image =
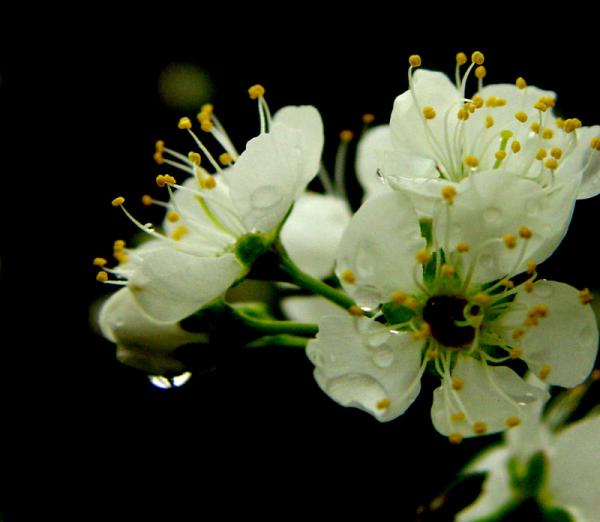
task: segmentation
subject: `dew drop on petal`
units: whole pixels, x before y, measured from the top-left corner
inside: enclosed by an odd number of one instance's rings
[[[267,209],[275,206],[280,203],[284,195],[282,189],[276,185],[264,185],[259,187],[251,194],[250,201],[252,207],[256,209]]]
[[[357,247],[356,262],[356,269],[359,277],[364,278],[371,277],[375,272],[376,267],[374,261],[373,250],[368,242],[363,242]]]
[[[354,293],[354,297],[357,302],[361,307],[374,308],[378,306],[381,302],[381,297],[379,292],[375,288],[368,285],[364,285],[356,289]]]
[[[495,207],[489,207],[483,211],[482,215],[485,222],[489,224],[496,224],[500,222],[502,218],[502,212],[499,208]]]
[[[192,375],[192,372],[184,372],[184,373],[171,377],[151,375],[148,378],[152,385],[158,388],[163,389],[168,389],[177,388],[182,386],[189,381]]]
[[[325,366],[326,362],[322,352],[318,349],[312,348],[307,350],[307,355],[309,359],[315,366],[320,367]]]
[[[541,298],[547,298],[551,297],[553,293],[553,289],[550,285],[544,284],[539,284],[534,287],[534,291],[535,295]]]
[[[389,348],[381,348],[376,351],[373,355],[373,360],[374,364],[380,368],[388,368],[392,364],[394,359],[394,355],[393,351]]]
[[[367,341],[367,345],[372,348],[375,348],[380,346],[387,342],[390,336],[390,332],[387,330],[383,330],[376,333],[372,333],[368,336]]]

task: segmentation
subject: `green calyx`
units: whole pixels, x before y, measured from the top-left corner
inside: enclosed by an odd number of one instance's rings
[[[255,233],[247,233],[240,237],[237,241],[234,247],[234,254],[245,267],[250,268],[256,260],[269,250],[272,240],[268,238],[265,234]]]

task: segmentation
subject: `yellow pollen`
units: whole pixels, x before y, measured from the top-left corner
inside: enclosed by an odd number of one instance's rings
[[[442,188],[441,193],[441,194],[443,198],[448,204],[452,204],[456,195],[457,195],[457,192],[454,186],[450,185],[447,185]]]
[[[460,411],[457,412],[452,414],[451,416],[451,420],[454,422],[461,422],[465,420],[466,416],[464,412]]]
[[[487,71],[485,67],[486,66],[480,65],[482,66],[478,66],[475,71],[475,76],[479,79],[483,79],[487,75]]]
[[[480,96],[477,95],[472,98],[472,104],[478,109],[484,106],[484,99]]]
[[[511,350],[510,350],[509,354],[510,358],[515,359],[516,359],[520,358],[523,354],[524,353],[523,349],[519,347],[516,347]]]
[[[201,157],[199,153],[192,151],[188,153],[188,157],[189,161],[195,165],[200,165],[201,163]]]
[[[458,391],[464,388],[464,381],[462,378],[458,377],[453,377],[452,380],[452,384],[451,384],[453,389]]]
[[[471,61],[478,65],[482,65],[484,62],[484,54],[479,51],[475,51],[473,54],[472,52]]]
[[[354,137],[354,133],[350,130],[342,130],[340,133],[339,137],[341,142],[343,143],[347,143],[351,141]]]
[[[479,164],[479,160],[474,156],[466,156],[464,160],[465,164],[471,168],[476,168]]]
[[[394,292],[391,297],[392,302],[396,304],[400,305],[404,303],[408,297],[406,293],[400,290],[395,292]]]
[[[232,161],[233,161],[231,156],[229,153],[225,152],[226,153],[222,153],[219,157],[219,160],[222,165],[226,166],[232,163]]]
[[[203,121],[201,124],[201,130],[204,132],[210,133],[212,131],[213,127],[213,126],[212,122],[208,121]]]
[[[556,126],[561,129],[564,129],[564,120],[561,118],[557,118],[555,121]]]
[[[481,305],[486,305],[490,303],[491,302],[491,298],[487,294],[483,293],[478,293],[473,297],[473,301],[478,304]]]
[[[458,52],[456,55],[456,63],[459,65],[464,65],[467,61],[468,59],[465,53],[463,52]]]
[[[468,109],[464,108],[459,109],[457,113],[457,118],[462,121],[466,121],[469,119],[470,115]]]
[[[516,154],[517,153],[521,150],[521,145],[519,141],[515,140],[511,143],[511,148],[512,152]]]
[[[547,317],[549,310],[547,305],[542,303],[535,305],[532,309],[532,310],[535,314],[538,317],[543,318]]]
[[[533,235],[532,231],[529,227],[522,225],[519,229],[519,236],[524,239],[530,239]]]
[[[160,153],[161,153],[164,151],[164,147],[165,143],[163,140],[157,140],[155,143],[155,152]]]
[[[582,126],[582,122],[579,119],[575,118],[571,118],[573,119],[569,119],[565,120],[563,130],[567,133],[571,133]]]
[[[430,261],[432,257],[432,254],[426,249],[420,249],[416,254],[416,258],[419,263],[424,264]]]
[[[591,145],[592,149],[597,150],[595,151],[600,151],[600,137],[593,137],[591,141]]]
[[[173,211],[171,211],[167,213],[167,220],[172,223],[179,221],[180,217],[178,213]]]
[[[533,327],[538,325],[539,323],[538,319],[535,317],[528,317],[524,320],[523,324],[524,326],[529,327]]]
[[[507,100],[503,98],[498,98],[496,101],[496,107],[501,107],[506,105],[507,104]]]
[[[465,253],[469,251],[470,250],[470,246],[469,244],[465,242],[460,242],[462,243],[458,243],[456,248],[457,252],[461,253]]]
[[[208,176],[200,180],[200,184],[201,188],[206,189],[214,189],[216,186],[216,181],[213,176]]]
[[[498,150],[495,154],[495,158],[500,161],[505,159],[507,154],[506,151],[502,150]]]
[[[531,260],[527,262],[527,273],[531,275],[532,274],[536,272],[537,268],[537,264],[535,261]]]
[[[411,67],[420,67],[422,63],[421,57],[419,55],[415,54],[409,56],[409,63]]]
[[[488,107],[493,108],[497,106],[497,99],[495,96],[491,96],[489,97],[488,97],[485,103],[486,107]]]
[[[356,317],[360,317],[364,315],[363,309],[356,305],[352,305],[347,310],[349,314]]]
[[[448,438],[450,443],[456,445],[461,443],[463,439],[463,435],[459,433],[451,433]]]
[[[521,338],[525,333],[525,332],[522,328],[518,328],[514,330],[512,334],[512,338],[513,340],[517,340]]]
[[[502,139],[504,140],[508,140],[509,139],[513,136],[513,132],[509,130],[505,129],[506,130],[502,130],[500,134]]]
[[[366,113],[362,115],[362,122],[367,125],[373,123],[375,119],[375,118],[374,114],[370,113]]]
[[[177,241],[181,240],[189,231],[190,230],[186,227],[182,225],[181,225],[175,229],[172,233],[171,235],[172,239],[176,240]]]
[[[199,123],[210,122],[212,115],[212,114],[208,112],[203,111],[197,114],[197,119]]]
[[[123,205],[125,201],[125,198],[123,197],[118,197],[114,199],[113,199],[111,203],[113,207],[119,207]]]
[[[503,238],[504,243],[507,248],[511,249],[515,248],[517,243],[517,239],[515,235],[513,234],[505,234]]]
[[[113,253],[113,257],[115,258],[118,263],[123,264],[128,262],[129,258],[129,256],[122,251],[118,251]]]
[[[591,374],[591,379],[592,381],[596,381],[600,380],[600,370],[598,369],[594,369]]]
[[[376,409],[379,410],[383,410],[387,409],[390,405],[391,403],[390,399],[386,398],[383,399],[376,403]]]
[[[435,118],[436,114],[436,112],[434,108],[430,106],[425,106],[422,111],[425,118],[429,120]]]
[[[123,240],[115,240],[113,244],[113,249],[116,250],[122,250],[125,248],[126,244],[127,243]]]
[[[540,129],[540,124],[537,122],[531,123],[530,130],[535,133],[539,133]]]
[[[257,99],[265,95],[265,89],[261,84],[256,84],[252,86],[248,89],[249,98],[253,99]]]
[[[558,167],[558,163],[556,159],[554,158],[547,159],[544,165],[547,168],[550,170],[556,170]]]
[[[585,288],[579,292],[578,295],[581,303],[585,305],[589,304],[592,302],[593,298],[592,294],[588,288]]]
[[[540,98],[540,99],[548,108],[552,108],[555,107],[556,101],[553,97],[545,96],[543,97]]]
[[[552,129],[546,128],[545,128],[542,133],[542,138],[545,139],[552,139],[554,136],[554,132]]]
[[[494,120],[492,116],[488,115],[486,118],[485,127],[487,128],[491,128],[494,124]]]
[[[417,308],[418,304],[417,300],[414,297],[410,296],[405,300],[404,305],[405,306],[413,310],[414,310]]]
[[[542,112],[545,112],[548,108],[548,107],[545,102],[541,99],[535,103],[533,107],[538,110]]]
[[[515,118],[522,123],[523,123],[527,122],[528,118],[527,114],[525,112],[521,111],[515,113]]]
[[[101,268],[105,266],[108,262],[105,258],[102,258],[98,257],[93,260],[93,265]]]
[[[518,77],[515,83],[518,89],[525,89],[527,86],[527,84],[524,78],[522,77]]]
[[[447,264],[443,264],[441,268],[442,272],[444,275],[449,277],[453,275],[455,272],[455,268],[451,265]]]
[[[524,288],[524,290],[528,293],[532,293],[534,289],[534,285],[532,281],[530,279],[523,284]]]
[[[552,370],[551,366],[547,365],[543,365],[540,369],[539,376],[541,380],[545,380],[550,374]]]
[[[164,188],[166,184],[167,185],[172,185],[176,184],[176,180],[173,176],[166,174],[168,175],[158,175],[156,178],[156,183],[159,188]]]
[[[510,289],[514,288],[514,282],[509,279],[505,278],[500,281],[500,282],[505,288]]]
[[[107,273],[103,271],[99,271],[96,276],[96,280],[100,282],[107,282],[109,278]]]
[[[563,152],[561,148],[557,147],[553,147],[550,152],[551,156],[557,160],[559,160],[562,156]]]
[[[427,350],[426,355],[429,360],[434,360],[438,359],[439,355],[439,354],[437,350],[433,348],[431,348]]]
[[[518,426],[521,422],[520,418],[516,416],[512,416],[508,418],[507,418],[505,422],[508,427],[514,427]]]
[[[478,435],[482,435],[486,433],[488,429],[486,423],[482,421],[478,421],[474,423],[473,428],[474,433]]]
[[[163,153],[158,151],[154,153],[153,158],[156,163],[159,164],[159,165],[164,163],[164,159],[162,154]]]
[[[152,205],[154,201],[152,197],[146,194],[142,196],[142,204],[145,206],[150,206]]]
[[[542,148],[538,150],[536,154],[536,159],[540,161],[544,160],[547,156],[547,151],[544,149]]]
[[[179,120],[178,124],[178,128],[183,130],[187,130],[191,129],[192,125],[192,123],[189,117],[183,117]]]
[[[341,276],[344,281],[350,284],[354,284],[356,281],[356,277],[353,271],[349,269],[342,272]]]

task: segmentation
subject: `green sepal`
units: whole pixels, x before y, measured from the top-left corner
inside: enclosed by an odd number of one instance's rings
[[[575,519],[566,511],[564,509],[557,507],[542,507],[543,515],[543,520],[549,522],[574,522]]]
[[[272,241],[267,235],[259,233],[248,233],[241,236],[237,241],[234,248],[234,254],[243,266],[250,268],[256,260],[268,251]]]
[[[509,460],[508,467],[511,487],[521,496],[525,498],[530,497],[539,497],[547,477],[548,465],[547,457],[543,451],[535,452],[525,463],[515,457]]]
[[[427,248],[430,248],[432,246],[433,238],[433,222],[431,218],[421,218],[419,221],[421,236],[426,240],[427,244]]]
[[[403,305],[392,302],[388,302],[382,306],[382,312],[388,324],[395,324],[393,325],[404,323],[411,320],[415,315],[415,311]]]

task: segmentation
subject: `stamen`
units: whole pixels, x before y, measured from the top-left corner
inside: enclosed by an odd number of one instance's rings
[[[514,154],[518,153],[521,149],[521,145],[519,141],[515,140],[511,143],[511,149]]]
[[[446,201],[448,205],[452,205],[455,197],[456,197],[457,193],[457,192],[454,186],[450,185],[446,185],[446,186],[442,188],[441,192],[442,198]]]
[[[540,368],[539,376],[541,380],[545,380],[550,374],[552,370],[551,366],[547,365],[545,365]]]
[[[374,122],[375,118],[375,117],[373,114],[369,113],[364,113],[361,118],[362,122],[366,125],[369,125]]]
[[[589,304],[592,302],[593,298],[592,294],[588,288],[584,288],[584,289],[580,291],[578,295],[581,303],[585,305]]]
[[[473,169],[477,168],[479,164],[479,160],[474,156],[469,155],[464,158],[464,161],[466,165],[472,169]]]
[[[542,133],[542,139],[550,140],[551,139],[554,137],[554,133],[552,129],[546,128],[545,128]]]
[[[96,278],[97,281],[100,282],[106,283],[107,282],[109,278],[107,273],[103,271],[101,271],[97,273]]]
[[[425,119],[430,120],[435,118],[436,116],[436,112],[434,108],[430,106],[425,106],[422,111],[425,118]]]
[[[412,68],[416,68],[421,66],[422,63],[421,58],[419,55],[414,54],[409,56],[409,63]]]
[[[339,136],[340,140],[337,148],[334,166],[334,178],[335,188],[340,198],[348,202],[348,198],[345,183],[346,163],[348,152],[348,145],[354,137],[354,133],[349,130],[342,130]]]
[[[188,117],[183,117],[179,120],[178,124],[178,128],[184,130],[188,130],[192,128],[192,124],[190,118]]]
[[[531,229],[529,227],[525,226],[521,226],[519,230],[519,236],[524,239],[529,239],[532,237],[533,233]]]
[[[527,122],[528,118],[528,116],[525,112],[521,111],[515,113],[515,118],[522,123],[523,123]]]
[[[515,83],[517,88],[521,89],[525,89],[527,86],[527,84],[524,78],[522,77],[518,77]]]
[[[517,239],[515,235],[513,234],[505,234],[503,237],[503,241],[506,247],[510,249],[514,249],[515,248],[517,243]]]
[[[474,433],[478,435],[482,435],[485,434],[488,430],[488,428],[485,422],[482,421],[478,421],[474,423],[473,428]]]
[[[561,148],[557,147],[553,147],[550,152],[551,156],[557,160],[560,160],[562,156],[563,152]]]
[[[431,260],[432,259],[432,255],[430,251],[426,249],[421,249],[416,253],[416,257],[417,261],[421,264],[425,264]]]
[[[201,165],[201,155],[196,152],[192,151],[188,153],[188,160],[193,164],[197,166]]]
[[[356,281],[356,277],[353,271],[349,269],[342,272],[341,276],[344,281],[350,284],[354,284]]]
[[[125,198],[120,196],[114,199],[113,199],[111,203],[113,207],[120,207],[124,204],[125,200]]]
[[[362,308],[356,305],[351,305],[347,310],[350,315],[357,317],[361,317],[365,314]]]
[[[461,443],[463,439],[463,435],[457,432],[453,433],[451,433],[448,438],[450,443],[456,445]]]
[[[98,257],[93,260],[93,265],[101,268],[105,267],[108,262],[105,258],[102,258]]]
[[[379,410],[384,410],[388,408],[390,406],[391,402],[389,398],[385,398],[376,403],[376,409]]]
[[[458,391],[464,388],[464,384],[465,384],[463,379],[459,377],[453,377],[451,383],[451,385],[454,390]]]
[[[591,141],[591,148],[597,151],[600,151],[600,137],[593,137]]]

